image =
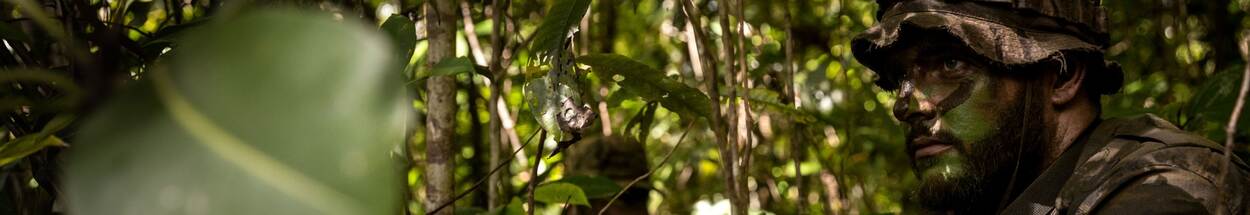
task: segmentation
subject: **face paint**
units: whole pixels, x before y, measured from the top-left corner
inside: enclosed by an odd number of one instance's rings
[[[927,208],[963,212],[957,214],[981,214],[994,213],[998,199],[1003,194],[1017,160],[1023,159],[1037,150],[1021,146],[1034,146],[1041,141],[1030,137],[1042,137],[1046,129],[1034,127],[1041,124],[1039,119],[1041,106],[1030,100],[1036,92],[1024,89],[1033,84],[1030,78],[1013,78],[997,72],[991,72],[987,64],[972,64],[968,62],[957,62],[952,66],[934,66],[928,61],[950,59],[941,54],[925,55],[911,68],[917,72],[908,73],[900,84],[898,99],[893,110],[896,118],[909,125],[907,148],[915,173],[921,182],[913,198]]]

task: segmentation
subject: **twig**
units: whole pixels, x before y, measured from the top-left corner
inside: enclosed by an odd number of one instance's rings
[[[480,185],[484,183],[489,176],[494,174],[508,164],[513,160],[510,155],[509,159],[496,165],[488,174],[488,177],[484,177],[483,179],[480,179],[472,185],[469,189],[454,197],[453,199],[426,213],[427,215],[436,213],[449,206],[460,199],[461,199],[480,187]],[[512,154],[516,154],[523,150],[530,142],[536,135],[538,131],[536,129],[535,134],[531,134],[527,140],[522,146],[517,148]]]
[[[483,66],[487,66],[486,56],[483,54],[481,46],[477,37],[475,24],[472,18],[472,11],[468,1],[460,1],[460,7],[462,16],[464,33],[463,35],[468,43],[470,48],[470,53],[474,58],[474,62],[478,65]]]
[[[538,175],[538,170],[540,162],[543,160],[543,151],[544,147],[541,143],[537,146],[537,150],[531,171],[531,178],[529,184],[529,190],[528,203],[530,207],[528,213],[530,215],[534,215],[536,210],[535,199],[535,190],[538,183],[539,176]],[[546,142],[546,131],[541,129],[541,135],[540,142]]]
[[[649,177],[653,172],[661,167],[666,164],[675,150],[680,147],[688,133],[693,126],[695,121],[691,121],[683,132],[678,141],[665,155],[661,162],[651,169],[646,173],[638,177],[637,177],[625,186],[608,201],[601,209],[597,214],[603,215],[609,207],[622,195],[631,187],[638,182],[645,178]]]
[[[1250,89],[1250,64],[1244,70],[1238,96],[1230,116],[1229,122],[1225,128],[1226,138],[1225,136],[1224,161],[1220,177],[1221,185],[1227,188],[1228,183],[1227,176],[1232,164],[1232,151],[1234,143],[1234,138],[1241,111],[1244,107],[1247,94]],[[1250,30],[1243,34],[1243,39],[1240,48],[1241,53],[1246,61],[1250,63],[1250,34]],[[1223,189],[1226,192],[1221,192],[1221,197],[1227,202],[1229,190]],[[1222,214],[1228,211],[1222,209],[1227,208],[1226,204],[1220,204],[1221,210],[1218,212]]]

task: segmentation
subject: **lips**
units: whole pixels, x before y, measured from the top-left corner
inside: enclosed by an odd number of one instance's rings
[[[919,137],[914,139],[911,143],[912,146],[914,159],[918,160],[927,158],[935,156],[945,152],[951,149],[952,145],[939,140],[939,139],[932,137]]]

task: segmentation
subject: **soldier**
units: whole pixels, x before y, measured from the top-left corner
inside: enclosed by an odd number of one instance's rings
[[[1226,178],[1220,178],[1223,156],[1222,146],[1183,131],[1153,115],[1119,119],[1101,119],[1100,96],[1116,93],[1124,79],[1118,65],[1104,60],[1103,54],[1108,44],[1105,13],[1098,0],[878,0],[880,22],[851,42],[855,57],[878,75],[877,86],[897,92],[893,116],[908,127],[906,148],[920,185],[911,198],[925,208],[944,214],[1247,214],[1250,168],[1237,157]]]

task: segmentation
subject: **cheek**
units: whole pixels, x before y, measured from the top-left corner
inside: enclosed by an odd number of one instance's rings
[[[1003,107],[1008,106],[1011,102],[1010,96],[999,92],[1004,92],[983,82],[977,84],[978,86],[973,89],[972,94],[963,104],[959,105],[940,116],[940,121],[944,130],[949,132],[963,142],[968,144],[980,142],[995,134],[999,130],[1002,118],[996,117],[1002,114]]]

